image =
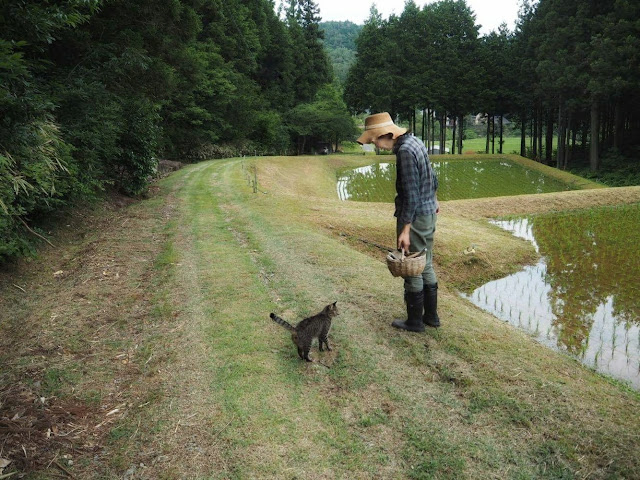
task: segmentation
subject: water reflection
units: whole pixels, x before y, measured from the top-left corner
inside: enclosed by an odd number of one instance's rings
[[[395,181],[396,175],[395,164],[387,163],[378,163],[346,171],[338,178],[337,185],[338,196],[342,200],[373,201],[393,201],[395,194]]]
[[[640,248],[635,240],[637,226],[640,222],[640,205],[615,208],[606,208],[579,213],[547,215],[494,223],[533,243],[543,257],[538,263],[508,277],[483,285],[466,298],[497,317],[529,332],[544,344],[570,354],[599,371],[628,382],[636,389],[640,389],[640,302],[638,273],[640,269]]]
[[[488,159],[480,160],[432,161],[433,168],[439,179],[439,187],[438,196],[440,200],[449,200],[553,192],[571,189],[569,185],[549,177],[539,172],[528,169],[519,164],[502,160]],[[381,163],[344,171],[340,173],[337,184],[339,199],[346,200],[384,202],[393,202],[395,194],[395,163]]]

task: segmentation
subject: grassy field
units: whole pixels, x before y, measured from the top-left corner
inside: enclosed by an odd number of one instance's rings
[[[472,153],[475,154],[485,152],[486,144],[486,137],[480,137],[473,139],[467,139],[463,141],[463,145],[462,152],[466,154]],[[517,137],[503,137],[503,154],[520,154],[520,144],[521,140],[519,136]],[[342,148],[345,153],[362,153],[362,147],[358,144],[351,142],[344,142]],[[499,137],[496,137],[495,144],[495,153],[499,153]],[[451,133],[450,133],[446,144],[447,148],[451,149]],[[557,138],[554,137],[554,147],[557,146]],[[528,147],[531,139],[527,137],[526,142]],[[491,154],[491,143],[488,150]],[[373,152],[368,154],[374,154]]]
[[[463,140],[463,153],[471,152],[476,153],[484,153],[486,146],[486,138],[482,137],[483,138],[469,139]],[[520,137],[503,137],[504,144],[503,145],[503,150],[504,154],[520,153],[520,144],[521,140]],[[495,142],[495,152],[498,153],[499,149],[499,137],[496,137]],[[488,150],[491,154],[491,143]],[[527,146],[529,141],[527,137]]]
[[[363,156],[342,156],[218,160],[189,166],[161,181],[147,201],[83,212],[66,220],[54,239],[57,246],[43,251],[39,259],[6,266],[0,277],[0,458],[11,461],[3,473],[24,472],[32,479],[61,477],[173,479],[280,478],[346,479],[633,478],[640,469],[640,394],[584,368],[471,305],[456,293],[516,270],[537,256],[530,245],[487,223],[485,217],[599,205],[640,202],[640,188],[593,189],[518,197],[442,202],[434,255],[440,284],[441,329],[414,335],[393,330],[389,323],[403,314],[402,281],[392,278],[383,262],[384,253],[373,245],[394,245],[392,205],[338,201],[335,188],[336,170],[368,163]],[[272,311],[293,323],[336,300],[341,311],[329,336],[333,352],[312,351],[315,363],[301,362],[287,332],[268,318]],[[247,183],[246,170],[257,168],[258,194]],[[478,254],[469,257],[462,252],[473,243]]]

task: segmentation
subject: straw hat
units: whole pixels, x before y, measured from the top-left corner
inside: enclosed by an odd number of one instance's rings
[[[369,115],[365,120],[365,130],[361,136],[357,139],[357,143],[364,144],[372,143],[373,140],[385,134],[392,133],[394,139],[407,132],[407,129],[396,126],[391,118],[390,114],[386,112]]]

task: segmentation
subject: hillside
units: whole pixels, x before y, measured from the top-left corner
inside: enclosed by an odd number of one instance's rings
[[[362,27],[349,21],[329,21],[320,23],[320,28],[324,33],[324,38],[323,43],[331,61],[336,76],[340,83],[344,84],[350,67],[354,63],[356,54],[356,48],[355,41]]]

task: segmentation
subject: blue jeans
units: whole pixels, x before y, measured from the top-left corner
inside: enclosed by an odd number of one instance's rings
[[[426,248],[426,265],[421,275],[410,277],[406,277],[404,283],[404,288],[406,292],[418,292],[423,290],[424,285],[431,285],[437,283],[437,278],[432,265],[432,254],[434,234],[436,229],[436,214],[432,214],[417,217],[411,225],[410,232],[410,252],[417,252]],[[397,224],[397,235],[399,235],[404,225]]]

